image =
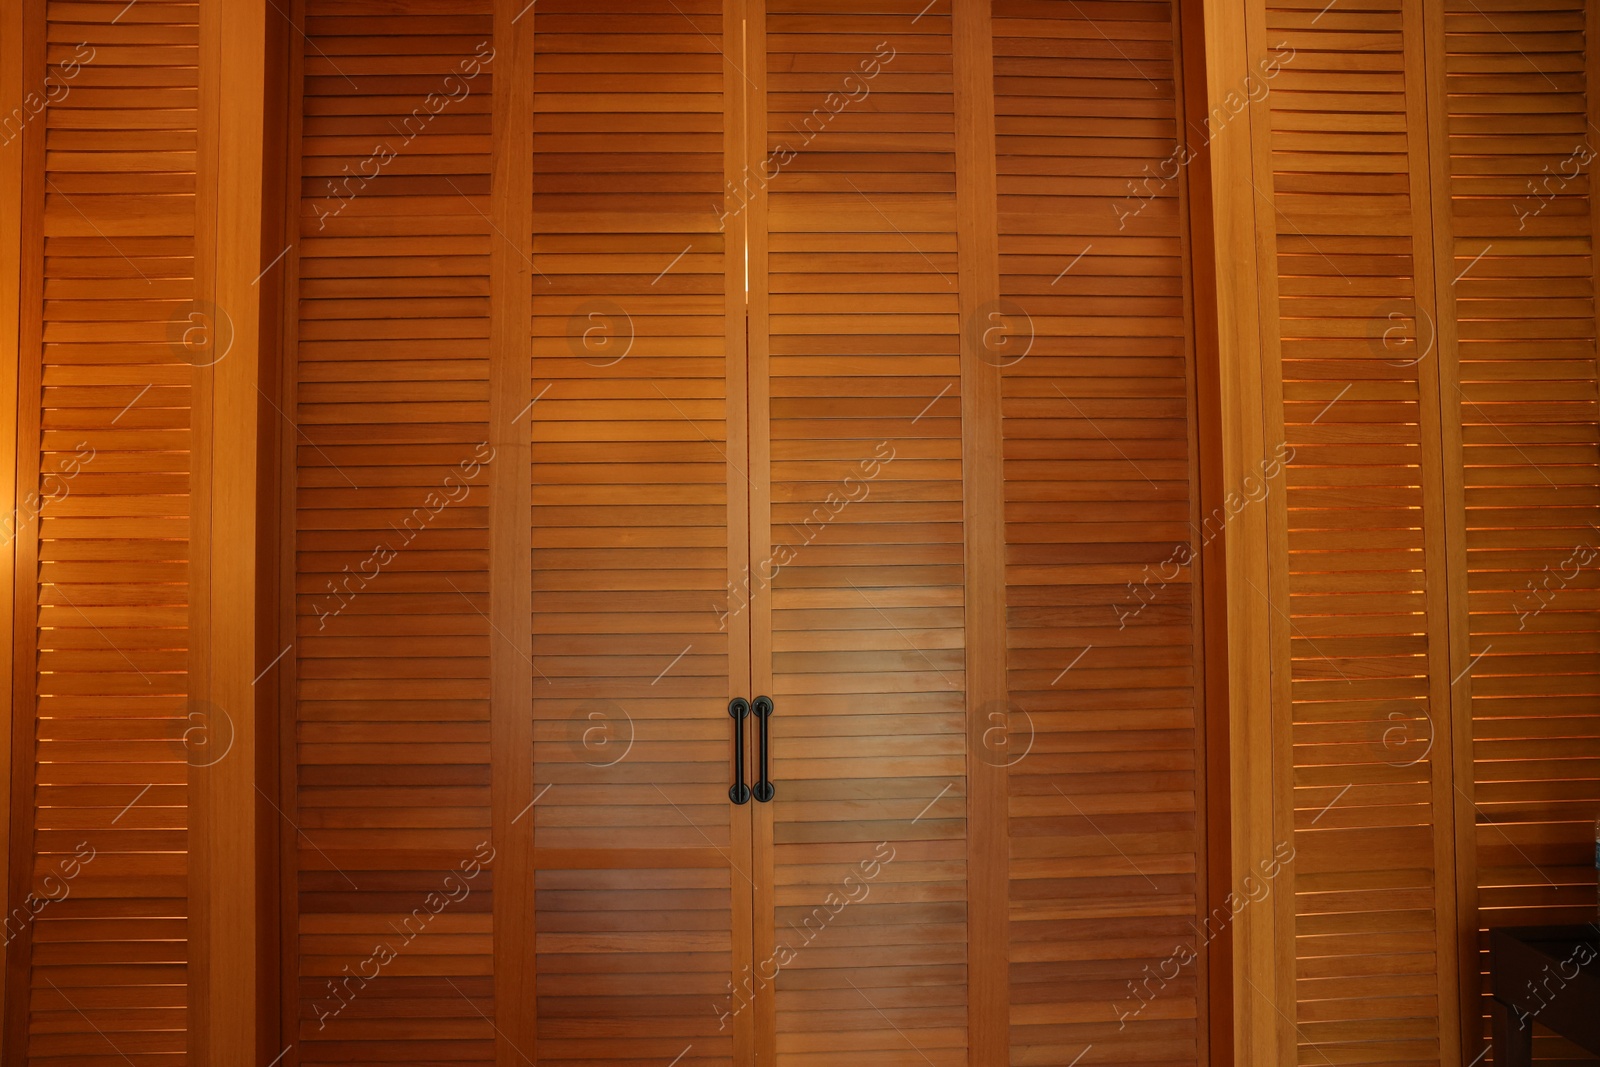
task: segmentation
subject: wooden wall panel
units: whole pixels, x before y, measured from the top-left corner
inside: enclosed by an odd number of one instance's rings
[[[193,753],[185,747],[189,727],[187,541],[189,522],[191,338],[184,336],[196,311],[195,254],[198,17],[194,4],[150,4],[123,17],[106,5],[50,4],[27,11],[42,109],[26,122],[30,191],[43,214],[32,216],[26,244],[22,466],[28,473],[17,519],[20,625],[28,635],[18,643],[15,848],[30,859],[12,875],[12,915],[34,915],[12,942],[6,1059],[21,1063],[112,1062],[134,1053],[153,1063],[185,1062],[186,799]]]
[[[310,0],[304,20],[295,400],[286,414],[297,437],[295,564],[298,613],[295,784],[282,812],[295,835],[296,895],[289,924],[298,993],[292,1012],[291,1062],[311,1064],[410,1061],[491,1062],[495,1058],[491,910],[495,850],[490,840],[488,466],[497,460],[488,427],[491,96],[495,55],[491,3],[408,3],[392,13],[344,0]]]
[[[1198,551],[1216,532],[1217,516],[1201,515],[1198,491],[1184,170],[1195,134],[1183,127],[1175,11],[1166,3],[1058,5],[1010,0],[995,7],[995,100],[999,169],[1000,303],[981,326],[990,331],[989,358],[1004,374],[1007,639],[1010,691],[1008,748],[986,750],[1010,766],[1012,1063],[1068,1063],[1091,1047],[1099,1063],[1206,1063],[1205,1002],[1208,922],[1203,929],[1204,785],[1198,663]]]

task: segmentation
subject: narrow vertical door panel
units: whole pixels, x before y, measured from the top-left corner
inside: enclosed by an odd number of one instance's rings
[[[188,331],[210,329],[213,309],[196,302],[195,261],[198,15],[194,5],[154,4],[118,22],[111,7],[37,4],[25,13],[35,100],[21,132],[34,198],[24,230],[26,292],[36,301],[23,308],[20,500],[3,537],[19,559],[19,644],[14,823],[16,854],[6,940],[10,948],[7,1063],[186,1062],[188,785],[196,752],[186,744],[197,712],[207,726],[219,726],[189,694],[189,561],[192,388],[202,347]]]
[[[1105,1063],[1207,1063],[1204,992],[1215,939],[1231,936],[1225,919],[1204,913],[1202,680],[1198,663],[1200,548],[1223,532],[1227,513],[1202,514],[1198,492],[1186,170],[1204,148],[1201,132],[1184,127],[1174,7],[1166,3],[1065,6],[1010,0],[995,7],[995,78],[1001,294],[985,353],[1003,374],[1008,703],[978,753],[1007,767],[1010,786],[1012,1062],[1067,1063],[1086,1053]]]
[[[1597,411],[1594,164],[1594,102],[1595,14],[1580,3],[1551,4],[1532,12],[1509,5],[1450,3],[1445,8],[1442,42],[1445,61],[1444,132],[1449,151],[1448,233],[1442,236],[1441,309],[1456,336],[1455,384],[1440,399],[1446,419],[1459,418],[1463,479],[1460,512],[1464,530],[1465,602],[1458,606],[1470,635],[1470,728],[1471,855],[1462,857],[1477,898],[1478,928],[1591,921],[1594,874],[1587,832],[1600,805],[1600,722],[1593,713],[1600,672],[1596,636],[1600,621],[1594,574],[1600,478],[1595,456]],[[1535,1037],[1539,1057],[1579,1059],[1582,1053],[1552,1034]],[[1487,1035],[1486,1004],[1471,1004],[1468,1028]],[[1479,936],[1483,958],[1468,960],[1467,979],[1486,968],[1487,937]],[[1487,999],[1487,981],[1469,989],[1469,999]]]
[[[490,4],[407,4],[403,17],[333,0],[306,4],[302,64],[295,398],[284,414],[296,444],[295,786],[279,814],[297,867],[289,960],[299,988],[286,1040],[297,1063],[493,1062],[490,800],[487,467],[496,460],[488,429],[489,141],[494,62]]]
[[[1397,1],[1311,15],[1293,3],[1267,6],[1268,50],[1252,74],[1270,114],[1271,213],[1278,283],[1276,374],[1282,382],[1281,433],[1264,463],[1286,470],[1283,498],[1266,501],[1282,524],[1272,594],[1282,623],[1275,655],[1286,662],[1277,711],[1292,750],[1293,858],[1285,884],[1292,880],[1298,1062],[1419,1063],[1455,1062],[1454,913],[1448,845],[1453,804],[1448,736],[1450,715],[1436,381],[1424,323],[1432,321],[1433,294],[1424,102],[1422,5]]]
[[[730,579],[745,559],[741,292],[730,284],[742,262],[718,224],[726,167],[727,83],[738,76],[722,53],[740,44],[716,0],[545,0],[534,15],[532,360],[531,377],[534,801],[535,878],[526,893],[536,921],[537,996],[512,1010],[537,1012],[537,1063],[730,1065],[748,1062],[748,1019],[725,1010],[736,961],[749,953],[749,808],[731,802],[734,723],[726,709],[747,687],[748,625],[722,610]]]
[[[764,194],[766,257],[753,259],[752,285],[765,290],[767,363],[751,381],[769,462],[752,476],[770,482],[770,513],[758,516],[749,585],[733,606],[753,605],[770,650],[772,774],[768,890],[758,921],[770,932],[771,956],[755,977],[773,1005],[777,1064],[959,1064],[967,1061],[964,583],[954,99],[950,14],[909,2],[873,7],[776,1],[765,6],[765,156],[750,176]]]

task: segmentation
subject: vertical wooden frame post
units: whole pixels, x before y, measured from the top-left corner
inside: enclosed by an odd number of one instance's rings
[[[1001,412],[1002,370],[987,359],[979,343],[989,311],[996,307],[1000,296],[992,12],[988,0],[954,0],[953,14],[960,351],[965,600],[965,659],[967,738],[982,736],[989,723],[979,721],[992,709],[1008,706],[1005,596],[1005,531]],[[968,994],[967,1012],[969,1064],[1009,1063],[1009,851],[1006,764],[979,758],[969,747],[967,762]]]
[[[1464,769],[1471,782],[1471,683],[1466,566],[1464,479],[1459,409],[1457,328],[1455,306],[1448,133],[1445,127],[1444,14],[1442,5],[1420,0],[1403,9],[1408,23],[1421,31],[1407,36],[1406,75],[1411,181],[1416,319],[1432,322],[1433,351],[1417,366],[1420,413],[1424,550],[1428,622],[1429,704],[1432,714],[1428,760],[1432,804],[1440,1053],[1443,1062],[1469,1062],[1478,1052],[1462,1055],[1465,960],[1470,957],[1476,975],[1475,924],[1462,924],[1463,900],[1475,912],[1475,863],[1461,851],[1461,802],[1468,797],[1457,780]],[[1471,842],[1470,803],[1467,799],[1467,841]]]
[[[729,679],[736,691],[743,679],[748,697],[773,694],[772,587],[760,577],[772,553],[770,301],[769,286],[767,39],[765,4],[755,0],[723,0],[726,188],[744,210],[728,213],[724,236],[726,311],[730,590],[748,590],[748,609],[730,617]],[[733,962],[735,983],[776,954],[774,804],[752,803],[734,809],[735,861],[752,873],[750,893],[734,892],[734,927],[753,931],[747,946],[736,947]],[[767,1065],[775,1062],[777,1034],[776,985],[768,982],[757,989],[752,1013],[735,1032],[735,1061]],[[754,730],[748,736],[747,766],[755,766]]]
[[[490,254],[490,441],[496,452],[489,469],[489,523],[490,617],[496,636],[491,641],[491,794],[494,885],[493,906],[495,1053],[496,1067],[513,1067],[536,1057],[535,964],[534,866],[533,769],[532,653],[531,428],[533,213],[532,209],[533,35],[537,12],[523,0],[497,0],[494,7],[493,112],[490,212],[497,233]]]
[[[261,782],[262,789],[272,794],[278,810],[265,812],[271,823],[272,880],[275,884],[276,988],[263,991],[277,1007],[274,1056],[287,1047],[280,1067],[298,1067],[299,949],[299,836],[292,827],[299,824],[298,801],[299,758],[297,732],[300,657],[296,595],[298,532],[298,452],[302,439],[289,422],[298,412],[301,248],[304,82],[304,57],[308,39],[302,36],[305,0],[289,0],[282,23],[283,44],[268,53],[282,58],[284,162],[278,183],[282,198],[278,248],[288,247],[274,273],[280,284],[278,369],[275,396],[277,487],[275,596],[280,650],[287,648],[268,677],[275,683],[274,722],[262,733],[274,735],[275,773]]]
[[[1264,293],[1260,286],[1274,255],[1268,234],[1259,231],[1254,176],[1266,157],[1267,115],[1253,108],[1249,121],[1226,124],[1210,143],[1221,441],[1222,485],[1240,485],[1268,452],[1270,402],[1264,356],[1277,292]],[[1224,547],[1227,638],[1227,683],[1232,847],[1230,884],[1238,884],[1256,857],[1270,855],[1282,829],[1277,811],[1284,786],[1277,775],[1279,747],[1272,716],[1274,679],[1271,663],[1275,646],[1268,558],[1270,508],[1248,509],[1231,524]],[[1292,1011],[1292,955],[1286,960],[1281,917],[1292,908],[1292,888],[1278,885],[1273,907],[1243,910],[1232,928],[1234,1061],[1239,1067],[1272,1067],[1293,1060],[1293,1029],[1283,1027],[1283,1004]],[[1263,9],[1247,0],[1203,0],[1207,109],[1244,81],[1265,30]],[[1281,478],[1269,491],[1283,492]]]
[[[0,212],[0,441],[16,446],[19,356],[21,352],[22,231],[22,140],[4,120],[23,111],[25,89],[22,80],[24,4],[8,3],[0,7],[0,204],[7,208]],[[0,736],[0,830],[0,856],[6,856],[6,879],[1,885],[11,884],[11,776],[13,764],[10,722]],[[5,656],[0,661],[0,690],[11,694],[11,679],[19,664],[14,659],[16,620],[10,611],[0,611],[0,641],[5,641]],[[0,463],[0,499],[9,511],[18,497],[18,466],[14,451]],[[10,605],[16,592],[16,541],[5,544],[5,565],[0,566],[0,605]],[[0,966],[0,1003],[5,1003],[7,966]],[[14,716],[19,711],[15,701],[9,703]]]
[[[1228,487],[1222,478],[1216,243],[1212,217],[1212,186],[1209,153],[1203,148],[1185,165],[1180,195],[1189,366],[1191,518],[1199,542],[1194,583],[1197,748],[1199,775],[1195,804],[1202,850],[1197,858],[1196,911],[1205,916],[1225,901],[1232,884],[1227,660],[1226,525],[1213,537],[1208,534],[1205,517],[1224,509]],[[1233,1063],[1233,950],[1228,937],[1198,944],[1203,981],[1197,993],[1197,1010],[1206,1023],[1196,1038],[1202,1065],[1221,1065]],[[1205,131],[1208,115],[1202,0],[1180,0],[1173,17],[1178,143],[1188,145],[1196,130]]]
[[[15,452],[4,476],[10,486],[5,506],[12,523],[12,535],[5,549],[11,561],[10,692],[7,835],[7,914],[22,904],[31,888],[34,847],[34,791],[38,596],[37,569],[37,521],[28,503],[39,485],[41,416],[40,411],[43,279],[44,179],[44,143],[42,119],[35,115],[0,157],[21,209],[8,215],[17,229],[17,245],[11,249],[9,231],[4,231],[7,251],[0,251],[0,262],[14,255],[18,289],[15,307],[14,356],[6,389],[12,398],[3,415]],[[27,93],[41,91],[45,75],[45,4],[39,0],[4,4],[5,50],[1,55],[0,92],[15,94],[13,106],[27,108]],[[33,930],[31,922],[8,941],[5,962],[4,1046],[0,1058],[6,1062],[26,1056],[29,1014],[27,993]]]
[[[299,109],[299,96],[292,91],[300,38],[287,19],[273,13],[265,15],[263,72],[262,197],[259,221],[261,268],[252,286],[259,291],[261,353],[257,383],[265,402],[260,409],[257,474],[254,487],[258,536],[256,577],[258,629],[255,638],[255,779],[258,813],[256,832],[258,1063],[288,1060],[286,1044],[293,1046],[293,1015],[281,993],[285,934],[283,900],[293,892],[283,882],[286,871],[280,861],[286,823],[261,797],[282,809],[285,752],[293,753],[293,733],[283,734],[284,699],[294,700],[293,675],[285,671],[295,640],[293,579],[293,507],[285,504],[284,489],[293,482],[292,432],[284,422],[287,357],[285,310],[291,283],[289,256],[297,242],[293,216],[300,199],[290,193],[290,175],[298,181],[298,123],[290,121]]]
[[[21,339],[22,237],[24,194],[24,140],[6,119],[24,112],[24,3],[16,2],[0,5],[0,204],[6,207],[0,214],[0,438],[21,453],[18,431]],[[0,636],[6,649],[15,649],[16,615],[10,608],[15,602],[18,568],[15,509],[20,502],[17,462],[0,462],[0,500],[11,523],[0,525],[4,538],[5,562],[0,571]],[[0,854],[7,859],[7,887],[14,881],[11,845],[13,750],[11,726],[23,706],[12,698],[15,657],[9,652],[0,658],[0,690],[8,696],[8,728],[0,731],[0,765],[6,777],[0,784]],[[0,967],[0,1003],[4,1003],[10,961]],[[8,1058],[17,1052],[0,1044],[0,1055]]]
[[[256,795],[258,642],[262,621],[258,561],[259,534],[258,485],[261,471],[262,351],[262,256],[267,6],[264,0],[202,0],[200,11],[200,124],[196,232],[196,294],[208,331],[211,359],[195,369],[194,449],[191,560],[191,729],[205,729],[207,744],[232,742],[224,757],[190,771],[190,1058],[209,1067],[248,1067],[258,1057],[258,800]]]

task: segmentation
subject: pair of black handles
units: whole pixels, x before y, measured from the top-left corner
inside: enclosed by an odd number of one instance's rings
[[[762,695],[751,702],[739,697],[729,701],[728,712],[735,725],[735,781],[729,790],[730,800],[736,804],[746,804],[752,797],[759,802],[771,802],[776,790],[769,778],[769,738],[768,723],[774,709],[773,700]],[[759,753],[758,762],[759,777],[753,787],[745,784],[745,720],[752,715],[758,720]]]

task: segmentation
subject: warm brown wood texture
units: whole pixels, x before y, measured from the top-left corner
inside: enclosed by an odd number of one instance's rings
[[[187,549],[189,514],[191,356],[209,350],[186,331],[211,329],[211,308],[196,303],[195,266],[198,15],[194,4],[150,4],[121,18],[110,5],[26,5],[26,79],[39,97],[22,130],[26,155],[23,278],[19,500],[4,534],[18,561],[13,787],[13,848],[8,939],[7,1063],[185,1061],[186,792],[196,750],[184,743],[218,726],[209,710],[189,701]]]
[[[769,364],[752,375],[753,413],[768,404],[772,498],[769,522],[770,611],[757,607],[758,636],[770,624],[779,794],[772,811],[773,913],[777,956],[795,950],[776,980],[775,1041],[779,1061],[809,1064],[833,1055],[966,1063],[967,958],[1009,966],[1009,1062],[1068,1063],[1091,1048],[1120,1062],[1205,1062],[1202,959],[1164,971],[1175,953],[1195,950],[1203,861],[1195,570],[1188,561],[1200,543],[1181,166],[1140,200],[1128,197],[1128,179],[1167,161],[1180,130],[1175,15],[1166,5],[1103,6],[1089,13],[1022,3],[998,7],[975,50],[993,66],[993,88],[962,104],[943,13],[908,4],[868,15],[817,7],[766,9],[767,142],[755,205],[769,244],[752,275],[752,308],[768,293]],[[1008,699],[973,700],[967,688],[974,582],[960,475],[963,394],[980,425],[1004,434]],[[975,896],[963,838],[996,835],[965,787],[997,766],[1010,780],[1009,943],[963,944],[973,910],[1008,903]],[[963,202],[962,167],[999,173],[999,214]],[[951,136],[959,108],[992,114],[997,145]],[[861,897],[827,923],[814,919],[829,891]],[[999,242],[999,269],[969,266],[986,236]],[[961,374],[1004,381],[990,408]],[[1164,582],[1153,575],[1176,554],[1183,561]],[[977,358],[958,363],[965,330]],[[1161,600],[1144,611],[1132,587]],[[1116,207],[1144,216],[1124,226]],[[963,285],[1001,298],[969,299]]]
[[[15,850],[8,885],[6,1063],[245,1063],[257,1054],[256,754],[258,446],[263,395],[259,388],[265,8],[263,4],[12,4],[0,52],[25,89],[0,124],[20,185],[20,245],[7,249],[5,273],[16,285],[17,404],[15,504],[0,536],[15,559],[10,829]]]
[[[960,333],[962,437],[965,687],[969,753],[974,725],[988,731],[999,724],[992,712],[1005,704],[1007,694],[1003,396],[1003,376],[993,360],[987,333],[965,328]],[[956,176],[959,308],[962,322],[987,325],[1001,287],[997,196],[994,17],[990,4],[952,4],[953,70],[955,76]],[[1010,1059],[1010,956],[993,948],[1006,941],[1009,910],[1008,760],[968,758],[966,769],[967,823],[980,829],[967,835],[967,971],[968,1062],[981,1063]]]
[[[527,113],[503,49],[455,105],[366,178],[355,154],[478,33],[481,17],[408,4],[404,13],[368,13],[330,2],[307,12],[298,273],[298,670],[295,946],[301,1063],[415,1057],[538,1062],[1071,1062],[1096,1044],[1124,1062],[1204,1063],[1202,958],[1157,988],[1162,962],[1195,940],[1203,877],[1196,569],[1188,561],[1124,629],[1116,610],[1152,569],[1199,538],[1185,205],[1173,181],[1131,226],[1118,217],[1129,177],[1168,158],[1181,114],[1174,13],[1163,4],[1074,13],[1022,3],[962,23],[923,5],[566,3],[498,15],[496,45],[523,34],[532,81]],[[530,902],[532,928],[502,936],[477,890],[430,952],[399,952],[394,971],[325,988],[423,885],[437,855],[486,818],[488,663],[503,642],[498,669],[529,674],[534,755],[529,806],[495,815],[498,834],[532,825],[534,875],[502,891]],[[528,427],[531,575],[495,562],[477,505],[451,506],[449,526],[350,579],[385,513],[426,488],[445,447],[466,444],[486,399]],[[774,695],[772,804],[730,806],[729,696]],[[490,938],[532,938],[532,996],[495,1002]],[[487,169],[482,135],[489,110],[507,137],[531,136],[530,216],[514,162]],[[516,351],[497,323],[530,298],[531,364],[524,391],[491,367]],[[485,590],[532,579],[528,662],[516,617],[487,630]],[[970,650],[984,654],[982,694],[967,691]],[[1004,516],[973,514],[972,493],[1006,503]],[[991,936],[970,939],[976,908]]]
[[[1010,1],[995,8],[995,104],[998,145],[1001,302],[980,328],[991,331],[988,355],[1004,376],[1009,748],[981,748],[1010,767],[1012,1062],[1067,1063],[1091,1045],[1104,1062],[1207,1063],[1204,988],[1217,921],[1202,922],[1204,789],[1199,648],[1199,550],[1217,533],[1218,517],[1201,513],[1198,485],[1185,169],[1195,134],[1183,128],[1174,8],[1164,3],[1057,5]]]
[[[532,172],[533,94],[532,36],[535,24],[522,0],[495,0],[496,84],[493,100],[490,217],[498,239],[490,247],[490,288],[500,295],[491,308],[489,434],[499,461],[489,467],[489,565],[492,573],[531,574],[532,546],[528,533],[531,400],[528,386],[532,341],[530,326],[532,294]],[[492,823],[497,878],[506,886],[528,885],[534,874],[534,826],[526,811],[535,801],[535,724],[530,714],[533,673],[522,668],[532,657],[532,587],[529,581],[491,582],[488,614],[497,638],[490,648]],[[506,892],[495,895],[492,911],[495,1003],[520,1006],[536,993],[536,916],[521,893]],[[500,1012],[494,1028],[496,1067],[520,1064],[537,1044],[537,1012]]]
[[[1189,216],[1178,17],[1166,2],[771,0],[283,0],[288,122],[283,226],[258,202],[256,63],[223,68],[229,50],[265,48],[253,2],[30,4],[28,77],[71,82],[24,136],[23,179],[19,484],[49,494],[17,538],[14,758],[11,903],[69,884],[11,943],[6,1062],[244,1065],[256,973],[278,1011],[261,1048],[273,1064],[703,1064],[1208,1064],[1206,943],[1227,927],[1206,915],[1199,549],[1225,520],[1200,495]],[[731,805],[731,696],[774,696],[772,802]],[[255,736],[219,771],[220,694],[247,702],[273,685],[282,776],[248,799]],[[257,971],[249,955],[256,818],[276,828],[281,956]],[[282,512],[255,559],[256,416],[266,414]],[[257,350],[255,304],[282,281],[282,367]],[[280,589],[276,618],[255,617],[255,577]]]
[[[535,877],[509,890],[531,901],[536,928],[537,994],[507,1011],[534,1014],[539,1064],[638,1063],[725,1065],[751,1062],[749,991],[732,987],[749,953],[749,806],[732,805],[730,696],[748,694],[748,613],[724,609],[747,554],[741,248],[732,255],[717,210],[726,178],[726,94],[739,78],[720,54],[741,44],[717,0],[615,3],[547,0],[537,8],[534,36],[531,430],[532,556]]]
[[[776,1063],[966,1064],[967,932],[963,507],[953,61],[950,14],[905,2],[865,11],[846,3],[774,3],[766,4],[767,142],[758,181],[767,184],[766,332],[770,356],[763,386],[769,401],[770,466],[755,475],[771,482],[770,532],[752,566],[769,599],[757,625],[770,628],[776,799],[772,803],[771,905],[758,918],[776,929]]]
[[[1597,145],[1593,87],[1596,14],[1579,1],[1537,7],[1479,1],[1444,4],[1445,132],[1449,154],[1449,235],[1440,239],[1449,322],[1457,339],[1456,384],[1444,387],[1443,408],[1460,426],[1471,729],[1472,854],[1461,865],[1476,876],[1477,928],[1593,919],[1594,874],[1588,836],[1600,804],[1600,721],[1593,713],[1600,680],[1600,608],[1593,566],[1600,552],[1594,528],[1600,509],[1600,471],[1596,463],[1597,408],[1594,167]],[[1540,1060],[1589,1060],[1565,1041],[1540,1035],[1535,1044]]]
[[[340,0],[307,3],[301,57],[297,279],[292,406],[285,407],[296,436],[294,564],[298,611],[292,746],[295,780],[283,803],[288,859],[298,874],[285,921],[286,973],[295,978],[295,996],[285,1012],[290,1063],[494,1061],[491,904],[495,870],[490,821],[488,468],[496,459],[488,428],[489,157],[494,48],[490,3],[409,3],[391,14]]]
[[[1476,929],[1511,922],[1563,922],[1593,915],[1588,833],[1597,799],[1593,584],[1586,575],[1597,505],[1594,218],[1588,174],[1593,131],[1584,5],[1399,4],[1268,5],[1251,53],[1255,108],[1257,222],[1277,260],[1267,368],[1283,443],[1264,451],[1288,473],[1264,504],[1278,537],[1270,548],[1268,601],[1284,671],[1275,679],[1274,738],[1261,748],[1293,793],[1295,858],[1279,890],[1294,889],[1281,937],[1291,936],[1298,1063],[1473,1063],[1482,1051]]]
[[[1323,1047],[1338,1047],[1356,1063],[1454,1062],[1454,1036],[1450,762],[1447,747],[1430,747],[1434,726],[1448,729],[1450,666],[1446,648],[1435,361],[1421,360],[1404,324],[1433,317],[1419,3],[1332,10],[1321,17],[1292,6],[1268,8],[1269,60],[1252,78],[1271,106],[1283,411],[1281,456],[1291,464],[1284,489],[1269,505],[1288,509],[1275,592],[1291,620],[1286,645],[1292,704],[1279,712],[1292,720],[1295,821],[1293,873],[1300,1063],[1321,1062]]]
[[[277,953],[260,930],[267,906],[260,860],[268,854],[256,779],[262,768],[259,728],[276,725],[271,687],[258,684],[279,650],[271,609],[277,597],[263,576],[273,569],[262,531],[270,531],[275,477],[262,460],[273,453],[271,438],[281,423],[275,406],[274,353],[263,354],[263,324],[277,318],[277,300],[261,282],[271,262],[263,253],[265,195],[278,200],[278,179],[266,193],[269,141],[267,97],[283,87],[266,73],[280,65],[282,52],[267,57],[267,0],[203,0],[200,10],[201,129],[196,254],[199,302],[219,309],[195,344],[193,515],[190,542],[191,635],[190,708],[184,739],[189,755],[189,966],[186,974],[190,1020],[187,1050],[191,1062],[240,1067],[279,1052],[275,1034],[262,1029],[262,950]]]
[[[19,204],[19,210],[0,213],[0,441],[17,443],[18,392],[21,386],[19,318],[23,272],[21,258],[25,160],[23,139],[10,129],[0,130],[0,202]],[[0,104],[0,114],[13,115],[24,106],[24,12],[21,4],[13,4],[0,13]],[[13,565],[0,567],[0,634],[9,646],[20,626],[17,607],[16,542],[14,534],[0,550]],[[0,786],[0,855],[7,857],[6,899],[9,907],[11,850],[11,792],[9,788],[12,763],[13,729],[0,729],[0,767],[7,768],[7,786]],[[15,449],[10,462],[0,462],[0,499],[10,508],[15,503],[20,449]],[[0,658],[0,691],[6,694],[13,713],[17,707],[13,683],[18,657],[13,653]],[[7,989],[5,965],[0,964],[0,1004],[4,1004]],[[4,1041],[5,1023],[0,1020],[0,1044]]]

